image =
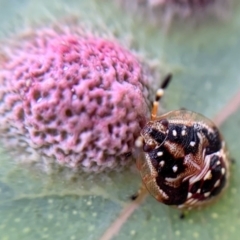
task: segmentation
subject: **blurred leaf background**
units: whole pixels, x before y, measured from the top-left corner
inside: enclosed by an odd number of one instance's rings
[[[45,25],[57,21],[65,16],[77,16],[87,23],[94,22],[103,28],[107,28],[124,41],[131,41],[134,48],[160,63],[161,68],[166,72],[172,71],[174,78],[163,100],[164,109],[169,110],[184,107],[214,118],[224,107],[240,91],[240,4],[235,3],[231,18],[226,21],[206,21],[193,28],[189,18],[185,23],[173,24],[166,35],[160,28],[149,23],[139,15],[119,9],[111,0],[72,0],[68,1],[58,0],[49,1],[25,0],[0,0],[0,38],[4,39],[14,33],[39,24]],[[33,240],[44,239],[95,240],[99,239],[117,217],[125,206],[130,202],[129,197],[136,192],[141,181],[139,175],[133,168],[120,172],[113,172],[106,174],[95,175],[83,174],[79,175],[66,169],[48,175],[24,165],[16,165],[5,151],[1,151],[0,170],[0,240],[11,240],[20,239]],[[119,233],[114,239],[162,240],[167,239],[201,239],[210,240],[238,239],[240,234],[240,188],[239,184],[240,166],[240,108],[219,127],[226,138],[231,156],[236,162],[232,167],[232,176],[229,188],[221,200],[212,206],[202,210],[190,212],[184,220],[180,220],[178,211],[158,203],[150,197],[135,211],[123,226]],[[156,79],[157,83],[162,79]]]

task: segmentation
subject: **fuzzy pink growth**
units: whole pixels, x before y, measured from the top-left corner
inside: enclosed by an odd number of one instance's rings
[[[16,146],[20,148],[33,149],[39,154],[46,157],[52,158],[65,165],[94,170],[109,168],[125,164],[127,155],[131,152],[135,140],[148,115],[148,95],[147,86],[148,82],[136,57],[116,43],[98,38],[85,38],[76,34],[58,34],[53,31],[47,31],[41,30],[29,39],[23,41],[20,46],[12,49],[8,54],[7,59],[0,70],[0,132],[1,136],[10,139],[9,146]]]

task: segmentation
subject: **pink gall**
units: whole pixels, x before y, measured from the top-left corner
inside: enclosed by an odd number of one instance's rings
[[[183,20],[189,19],[188,23],[198,23],[210,18],[216,18],[220,20],[224,20],[229,18],[231,12],[232,4],[232,0],[135,0],[130,2],[125,0],[117,0],[118,3],[126,9],[131,11],[135,11],[139,15],[144,16],[144,19],[148,18],[149,21],[163,26],[164,30],[168,30],[169,26],[177,19],[177,21],[182,20],[185,25],[187,23]]]
[[[4,146],[13,151],[20,152],[18,155],[20,159],[45,162],[52,161],[68,167],[98,172],[107,169],[117,169],[129,163],[129,161],[134,143],[149,114],[149,80],[141,63],[136,56],[116,42],[93,36],[84,36],[76,32],[58,32],[52,29],[40,29],[19,41],[15,46],[3,47],[0,65],[0,135]]]

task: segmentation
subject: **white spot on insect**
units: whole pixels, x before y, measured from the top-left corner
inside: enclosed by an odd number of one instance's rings
[[[163,198],[168,199],[169,198],[167,194],[162,190],[160,188],[160,192],[163,197]]]
[[[175,130],[172,131],[173,136],[177,136],[177,131]]]
[[[184,136],[186,135],[186,130],[184,128],[181,132],[181,135]]]
[[[201,191],[201,189],[199,189],[198,188],[197,193],[200,193]]]
[[[175,164],[172,169],[174,171],[172,172],[177,172],[178,168]]]
[[[195,205],[199,200],[197,199],[193,199],[190,203],[191,205]]]
[[[214,185],[214,187],[218,187],[220,184],[220,180],[217,180]]]
[[[162,168],[165,164],[165,161],[162,160],[162,162],[161,160],[159,164]]]
[[[223,176],[224,175],[226,171],[225,168],[221,168],[221,172]]]
[[[202,137],[200,133],[198,132],[197,131],[197,135],[200,140]]]
[[[191,198],[187,200],[186,203],[192,205],[194,205],[197,201],[198,203],[198,199]]]
[[[192,193],[190,192],[188,192],[187,198],[191,198],[192,197]]]
[[[209,197],[211,193],[212,192],[206,192],[205,194],[204,192],[204,197]]]
[[[181,205],[176,206],[180,209],[184,207],[183,203],[182,205]]]
[[[159,151],[158,153],[157,151],[157,156],[162,156],[163,154],[163,152]]]
[[[191,141],[190,144],[190,146],[194,147],[196,143],[193,141]]]
[[[176,181],[176,178],[170,178],[166,177],[165,180],[170,183],[173,183],[175,179]]]
[[[219,161],[217,161],[216,165],[220,165],[222,163]]]
[[[212,175],[211,170],[209,170],[204,177],[204,180],[207,180],[212,178]]]

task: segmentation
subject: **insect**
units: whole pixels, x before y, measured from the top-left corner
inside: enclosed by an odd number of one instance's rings
[[[150,120],[141,131],[141,135],[136,142],[136,147],[141,148],[142,154],[137,160],[137,165],[146,188],[158,201],[168,205],[172,205],[182,209],[189,209],[199,207],[213,202],[223,191],[226,188],[229,176],[229,166],[230,164],[225,143],[218,129],[211,120],[197,113],[186,110],[178,110],[169,112],[160,116],[157,116],[159,101],[162,97],[166,88],[171,80],[171,75],[168,75],[157,92],[155,101],[154,101]]]

